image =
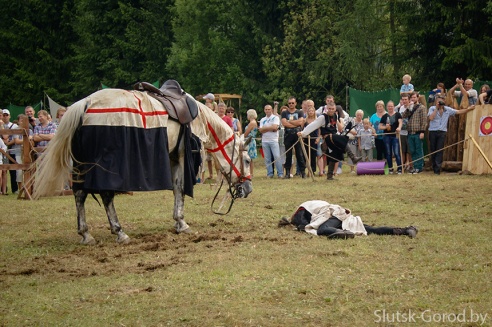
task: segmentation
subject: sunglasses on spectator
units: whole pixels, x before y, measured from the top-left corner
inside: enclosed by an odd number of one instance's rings
[[[228,111],[225,113],[234,113],[234,111]]]
[[[290,105],[291,104],[295,104],[295,102],[289,102],[288,104]]]

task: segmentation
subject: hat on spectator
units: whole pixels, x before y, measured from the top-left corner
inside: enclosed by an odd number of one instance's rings
[[[4,114],[10,115],[10,111],[7,109],[3,109],[2,112]]]
[[[203,98],[204,99],[208,99],[213,101],[215,98],[214,94],[210,93],[206,94]]]

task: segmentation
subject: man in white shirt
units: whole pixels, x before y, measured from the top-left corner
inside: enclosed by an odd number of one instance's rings
[[[265,105],[264,110],[266,116],[261,119],[259,126],[259,131],[262,135],[262,147],[264,155],[265,163],[267,171],[267,177],[272,179],[274,174],[273,165],[274,163],[277,170],[277,174],[278,178],[283,178],[283,171],[278,140],[278,130],[280,123],[279,117],[273,114],[273,109],[271,105]]]
[[[477,91],[473,88],[473,81],[470,79],[466,79],[464,82],[462,79],[458,78],[456,80],[456,85],[452,87],[449,91],[454,97],[461,98],[463,93],[467,93],[468,97],[468,101],[469,105],[473,105],[477,104],[478,99],[478,95]],[[455,90],[459,89],[459,91]]]
[[[2,109],[2,120],[0,123],[4,124],[4,129],[19,129],[18,125],[10,122],[11,117],[9,109]],[[3,137],[5,145],[8,147],[8,151],[11,157],[15,160],[15,155],[10,150],[14,144],[16,135],[4,135]],[[9,171],[11,182],[11,186],[12,194],[18,193],[18,187],[16,181],[16,172],[14,169]],[[2,182],[6,185],[7,172],[5,169],[3,172],[5,180]],[[6,156],[4,159],[4,164],[11,163]]]

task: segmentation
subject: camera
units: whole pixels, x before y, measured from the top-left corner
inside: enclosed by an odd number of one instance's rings
[[[445,105],[445,102],[441,100],[439,100],[438,103],[440,105]]]
[[[35,120],[32,116],[28,116],[29,122],[34,122]]]

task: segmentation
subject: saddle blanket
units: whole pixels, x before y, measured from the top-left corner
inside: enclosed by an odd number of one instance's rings
[[[90,95],[81,126],[77,129],[72,142],[72,149],[74,160],[74,190],[83,188],[96,193],[101,190],[112,190],[124,192],[135,191],[169,190],[173,189],[171,174],[167,132],[168,115],[164,107],[156,100],[142,92],[110,89],[105,89]]]
[[[144,92],[136,91],[129,91],[117,89],[105,89],[90,96],[90,102],[83,120],[83,125],[122,126],[140,128],[160,128],[167,127],[168,117],[169,117],[167,112],[160,102],[155,99]]]

